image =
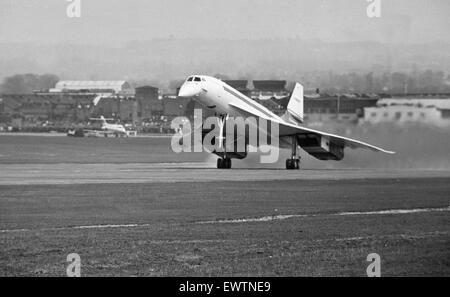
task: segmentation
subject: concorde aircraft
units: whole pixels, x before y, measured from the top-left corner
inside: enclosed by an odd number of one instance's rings
[[[202,75],[193,75],[188,77],[180,88],[178,97],[192,98],[216,113],[219,122],[219,126],[224,127],[224,123],[228,117],[252,117],[264,120],[271,124],[278,124],[279,147],[291,149],[291,157],[286,160],[286,169],[299,169],[300,159],[298,153],[298,147],[300,147],[315,158],[322,160],[342,160],[344,156],[344,148],[349,147],[353,149],[358,148],[368,149],[377,152],[391,154],[395,153],[364,142],[308,128],[301,125],[303,121],[303,87],[300,83],[296,83],[287,106],[287,110],[283,116],[277,116],[265,107],[246,96],[222,81],[213,77]],[[222,152],[212,152],[219,156],[217,163],[217,168],[231,168],[231,158],[241,159],[247,157],[247,152],[242,153],[221,151]],[[219,139],[227,139],[222,135],[222,128]]]

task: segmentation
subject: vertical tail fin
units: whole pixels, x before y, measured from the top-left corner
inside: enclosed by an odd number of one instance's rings
[[[291,95],[289,102],[287,106],[287,110],[283,118],[288,121],[298,123],[302,123],[304,119],[304,90],[303,86],[299,83],[296,83]]]

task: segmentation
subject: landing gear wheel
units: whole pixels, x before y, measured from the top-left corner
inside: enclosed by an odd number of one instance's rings
[[[218,158],[217,161],[217,168],[220,169],[230,169],[232,164],[230,158]]]
[[[298,141],[296,136],[293,136],[292,139],[292,147],[291,158],[286,160],[286,169],[291,170],[297,169],[297,171],[300,167],[300,159],[297,154],[297,151]]]
[[[230,158],[225,158],[224,160],[226,170],[227,169],[231,169],[232,163]]]
[[[286,169],[290,170],[294,170],[297,169],[297,170],[301,167],[299,166],[300,164],[300,160],[298,159],[287,159],[286,162]]]
[[[226,149],[226,137],[224,137],[225,127],[225,123],[228,117],[228,115],[221,115],[219,118],[219,127],[220,131],[218,139],[219,143],[219,148],[224,150],[223,151],[223,158],[221,158],[217,159],[217,168],[224,169],[230,169],[231,167],[231,158],[227,158]]]
[[[294,163],[293,164],[293,159],[287,159],[286,162],[286,169],[290,170],[293,169]]]

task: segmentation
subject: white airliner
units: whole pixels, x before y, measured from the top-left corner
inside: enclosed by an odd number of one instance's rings
[[[220,121],[225,121],[227,117],[253,117],[278,124],[279,130],[279,143],[281,148],[291,148],[291,158],[286,160],[286,169],[299,169],[299,157],[297,151],[299,146],[309,154],[320,160],[342,160],[344,156],[344,147],[361,148],[391,154],[395,153],[372,145],[356,140],[304,127],[300,125],[303,121],[303,87],[300,83],[296,83],[288,104],[286,113],[280,118],[268,109],[220,80],[213,77],[202,75],[194,75],[187,78],[179,90],[179,97],[193,98],[201,104],[214,111],[218,117]],[[215,152],[219,157],[217,164],[217,168],[231,168],[231,158],[244,159],[247,154]]]
[[[130,131],[126,130],[126,128],[121,124],[111,124],[106,121],[110,120],[114,120],[109,118],[104,118],[104,116],[99,117],[101,118],[90,118],[90,120],[94,120],[101,121],[102,123],[101,130],[102,130],[101,134],[102,134],[106,137],[109,135],[113,135],[117,137],[120,136],[130,136]],[[92,133],[99,133],[99,131],[93,130],[85,130],[85,132]]]

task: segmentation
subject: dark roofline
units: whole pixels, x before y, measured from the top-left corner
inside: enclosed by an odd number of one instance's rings
[[[250,90],[246,87],[248,86],[248,80],[223,80],[223,82],[238,90]]]
[[[140,89],[155,89],[159,90],[159,88],[147,85],[143,86],[135,87],[135,90]]]
[[[286,90],[286,86],[287,82],[286,80],[253,80],[253,85],[255,89],[256,90],[265,91],[263,90],[274,91],[279,91]]]

